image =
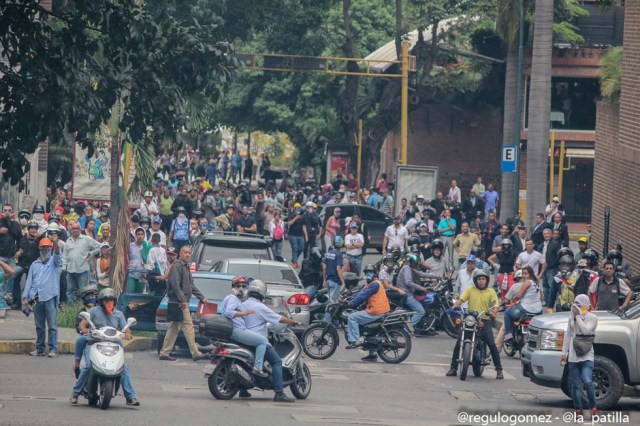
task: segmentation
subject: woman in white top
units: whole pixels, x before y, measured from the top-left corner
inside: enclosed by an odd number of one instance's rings
[[[522,269],[522,275],[523,283],[513,301],[514,306],[509,307],[505,312],[504,316],[505,334],[505,341],[513,338],[512,334],[515,322],[525,314],[539,314],[542,310],[542,306],[540,298],[540,290],[537,278],[531,267],[528,266]]]
[[[284,222],[281,218],[281,213],[279,210],[274,212],[274,216],[269,225],[269,234],[272,240],[272,245],[276,256],[282,256],[282,252],[284,239],[284,235],[285,227]]]
[[[597,325],[598,319],[596,315],[590,312],[590,298],[586,295],[582,294],[575,297],[572,307],[566,331],[564,336],[561,363],[568,362],[569,371],[572,382],[571,392],[575,410],[577,416],[582,416],[582,390],[583,384],[586,389],[587,396],[592,418],[597,415],[594,384],[593,384],[594,350],[592,345],[588,352],[580,356],[576,352],[574,345],[574,340],[577,335],[586,336],[594,336]]]

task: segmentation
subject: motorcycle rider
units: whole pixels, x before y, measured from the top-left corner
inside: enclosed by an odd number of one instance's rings
[[[380,283],[382,284],[386,291],[388,299],[397,306],[402,307],[406,306],[406,292],[393,284],[393,275],[395,272],[396,263],[392,253],[387,253],[384,258],[384,263],[380,266],[378,275]]]
[[[108,326],[121,330],[128,324],[123,313],[115,308],[117,297],[114,290],[110,288],[106,288],[101,290],[98,296],[98,305],[89,310],[90,318],[96,328],[100,328]],[[73,388],[70,403],[74,405],[78,403],[78,397],[84,389],[91,370],[89,344],[84,348],[85,366],[81,371],[79,376]],[[121,382],[122,389],[126,399],[126,404],[132,406],[141,406],[134,391],[128,366],[125,361]],[[86,321],[82,320],[79,325],[82,332],[86,334],[85,340],[85,344],[91,341],[91,337],[89,333],[89,327]],[[132,339],[131,331],[128,328],[124,336],[128,340]],[[79,340],[85,336],[80,336]],[[122,346],[121,342],[118,343]]]
[[[434,274],[442,276],[446,274],[446,261],[442,256],[444,248],[443,242],[439,239],[436,239],[431,242],[432,257],[426,260],[423,265],[426,269]]]
[[[298,325],[298,322],[292,319],[281,316],[264,305],[263,301],[267,293],[267,285],[261,280],[252,280],[248,287],[247,300],[241,304],[241,309],[246,312],[252,310],[252,313],[244,317],[247,330],[255,332],[265,337],[267,336],[267,322],[273,325],[282,324]],[[273,347],[270,345],[266,347],[265,357],[272,367],[273,380],[275,393],[274,398],[274,402],[294,402],[295,400],[287,396],[283,391],[282,361],[280,357]],[[243,389],[238,396],[243,397],[249,397],[251,396],[247,391]]]
[[[247,330],[244,318],[248,315],[255,313],[254,309],[242,310],[241,305],[246,296],[248,281],[244,275],[239,275],[233,278],[231,293],[224,298],[221,307],[223,315],[232,321],[234,327],[230,338],[243,344],[255,347],[255,358],[252,372],[254,375],[265,378],[269,376],[262,370],[265,351],[269,344],[265,336],[251,331]]]
[[[493,319],[497,314],[499,306],[499,300],[494,290],[488,287],[489,281],[489,274],[479,268],[474,275],[474,286],[467,288],[455,303],[451,309],[457,308],[465,302],[469,302],[469,309],[478,312],[486,311],[489,307],[492,300],[496,303],[492,309],[491,315]],[[497,372],[496,379],[502,380],[504,377],[499,353],[494,340],[492,329],[490,322],[485,322],[485,326],[480,329],[477,336],[484,341],[489,348],[493,362]],[[461,339],[457,337],[455,346],[453,351],[450,370],[446,374],[446,376],[457,376],[458,357],[460,349]]]
[[[558,272],[554,278],[554,287],[559,288],[556,306],[562,311],[569,311],[575,298],[574,293],[573,284],[578,277],[578,271],[574,269],[574,256],[570,249],[564,248],[559,251],[559,263]],[[585,290],[584,294],[587,294],[588,286]]]
[[[301,268],[298,274],[300,280],[305,288],[306,293],[309,295],[310,299],[314,298],[316,295],[323,282],[322,273],[322,265],[323,255],[321,249],[318,247],[313,247],[308,258],[304,259],[301,264]]]
[[[397,281],[397,287],[407,293],[406,306],[416,313],[412,317],[412,323],[414,326],[422,319],[425,314],[424,306],[415,298],[415,293],[424,293],[424,288],[418,284],[414,282],[414,278],[441,279],[440,275],[429,273],[425,273],[417,270],[419,263],[417,256],[408,254],[407,259],[398,274]]]
[[[351,309],[356,308],[365,301],[368,302],[365,310],[351,313],[348,318],[348,337],[349,345],[345,348],[350,349],[354,349],[363,344],[364,340],[360,335],[359,326],[373,322],[377,320],[390,311],[390,306],[389,301],[383,287],[377,277],[374,266],[370,264],[365,267],[364,272],[366,278],[367,284],[347,305]],[[374,351],[370,350],[368,356],[361,359],[364,361],[373,361],[377,360],[377,356]]]
[[[509,307],[513,306],[512,302],[519,291],[522,285],[523,281],[522,269],[519,269],[514,272],[514,285],[510,288],[505,297],[506,306]],[[501,328],[500,328],[495,341],[499,352],[501,352],[503,348],[504,344],[505,326],[503,321]]]
[[[529,266],[522,269],[521,272],[523,281],[518,292],[511,302],[514,306],[508,308],[505,312],[504,317],[505,332],[504,341],[512,339],[513,335],[514,322],[518,320],[525,314],[540,314],[542,311],[542,305],[540,297],[540,290],[538,281],[532,268]]]

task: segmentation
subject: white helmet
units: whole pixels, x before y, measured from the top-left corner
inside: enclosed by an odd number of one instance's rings
[[[151,191],[147,191],[144,193],[144,197],[153,197],[153,192]]]
[[[310,201],[309,200],[306,204],[307,209],[309,207],[314,207],[314,203]]]
[[[256,297],[262,300],[266,297],[267,291],[267,285],[261,280],[257,279],[250,282],[247,291],[249,297]]]
[[[52,222],[48,224],[47,229],[48,232],[58,232],[60,231],[60,227],[58,223],[54,222]]]
[[[521,279],[522,279],[522,270],[517,270],[514,274],[514,280]]]

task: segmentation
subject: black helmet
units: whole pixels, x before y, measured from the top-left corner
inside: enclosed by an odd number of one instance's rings
[[[476,269],[473,274],[473,280],[474,284],[478,289],[478,278],[483,277],[485,278],[487,283],[483,289],[480,290],[488,289],[489,285],[489,275],[482,269]]]
[[[623,256],[621,251],[615,249],[608,252],[606,257],[607,261],[611,262],[616,266],[620,265],[623,259]]]
[[[415,245],[419,245],[420,243],[419,237],[412,235],[408,240],[408,245],[411,246]]]
[[[588,265],[591,269],[597,267],[599,260],[599,255],[597,251],[593,249],[589,248],[590,249],[586,249],[582,257],[582,258],[587,260]]]
[[[400,248],[396,247],[394,247],[391,252],[392,257],[397,261],[400,257],[401,256],[401,252]]]
[[[71,211],[72,206],[70,201],[69,200],[65,200],[62,202],[62,206],[64,213],[65,214],[69,214]]]
[[[140,220],[140,224],[146,224],[150,225],[151,223],[151,218],[148,216],[143,216]]]
[[[510,250],[513,246],[513,242],[508,238],[503,238],[500,243],[502,250]]]
[[[557,254],[557,258],[560,259],[564,256],[569,256],[572,258],[574,258],[574,254],[572,250],[568,247],[564,247],[559,250]]]
[[[182,206],[178,206],[176,209],[176,212],[181,213],[186,213],[186,209]]]
[[[568,254],[565,254],[559,258],[559,264],[558,268],[560,273],[562,277],[566,277],[572,272],[574,264],[574,257]]]
[[[414,254],[419,255],[420,251],[419,244],[412,244],[410,247],[410,252]]]
[[[39,213],[43,214],[45,213],[45,209],[43,205],[37,205],[33,208],[33,212],[34,214]]]
[[[18,214],[18,218],[23,219],[21,218],[25,218],[27,220],[29,220],[32,216],[31,212],[23,209],[24,210],[20,210]]]
[[[60,223],[60,219],[58,215],[55,213],[50,213],[48,220],[48,223],[57,222],[58,224]]]
[[[387,253],[385,256],[383,261],[386,266],[394,266],[396,261],[396,260],[393,255],[393,253]]]
[[[434,250],[438,247],[441,251],[442,250],[444,249],[444,245],[442,241],[439,239],[434,239],[432,243],[431,244],[431,249]]]
[[[103,288],[98,295],[98,303],[101,303],[106,300],[113,300],[114,302],[118,299],[117,298],[115,291],[111,288]]]

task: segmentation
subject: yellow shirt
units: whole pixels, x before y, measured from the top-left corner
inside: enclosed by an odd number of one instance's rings
[[[466,234],[462,233],[457,235],[453,242],[454,247],[457,247],[459,255],[468,256],[471,252],[474,246],[480,246],[480,241],[477,235],[470,232]]]
[[[490,288],[481,291],[474,285],[472,285],[463,291],[459,299],[465,302],[469,301],[469,309],[480,313],[489,309],[490,302],[495,299],[495,307],[499,306],[500,302],[494,290]]]
[[[165,198],[164,195],[160,197],[160,214],[166,216],[172,215],[173,213],[171,209],[171,207],[174,201],[173,197]]]

